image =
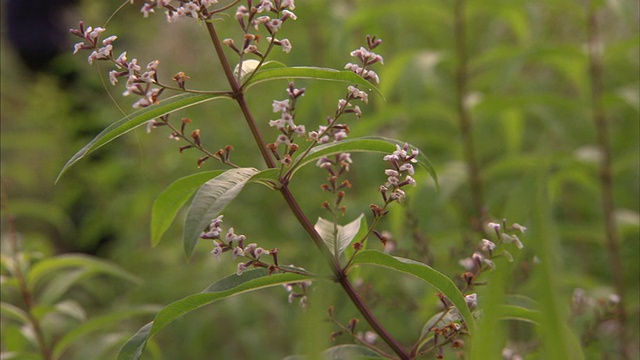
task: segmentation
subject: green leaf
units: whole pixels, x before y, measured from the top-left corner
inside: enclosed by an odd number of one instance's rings
[[[278,176],[280,172],[280,169],[276,168],[266,169],[259,172],[255,174],[250,178],[249,182],[254,183],[259,183],[266,186],[271,189],[275,189],[279,184]]]
[[[539,320],[542,315],[542,313],[538,311],[529,309],[521,306],[513,305],[508,305],[504,304],[499,307],[498,311],[500,319],[505,320],[515,320],[527,322],[539,325]]]
[[[132,360],[137,359],[141,356],[147,341],[160,330],[178,318],[192,311],[209,304],[235,295],[270,287],[309,280],[308,276],[290,273],[270,274],[267,269],[261,268],[244,272],[242,275],[230,275],[214,283],[200,293],[188,296],[167,306],[157,314],[153,322],[145,325],[124,345],[118,357],[119,360]]]
[[[84,323],[76,327],[72,330],[68,332],[58,341],[57,341],[53,350],[53,359],[60,359],[61,357],[68,348],[83,337],[96,331],[103,330],[110,325],[118,322],[122,320],[133,318],[131,317],[156,313],[162,308],[155,305],[146,305],[110,313],[106,315],[95,317]]]
[[[364,214],[361,214],[357,219],[346,225],[336,225],[332,222],[322,218],[318,218],[318,220],[314,226],[319,235],[321,236],[325,244],[332,254],[336,255],[335,251],[339,252],[336,256],[340,256],[353,240],[359,231]]]
[[[190,258],[193,252],[202,232],[216,215],[217,216],[224,208],[228,204],[236,197],[251,177],[257,174],[258,170],[251,168],[238,168],[228,170],[220,175],[208,181],[200,188],[196,194],[188,212],[185,222],[183,241],[185,254]]]
[[[369,242],[365,236],[369,236],[369,227],[367,222],[366,217],[363,216],[360,220],[360,227],[354,238],[357,241],[363,241],[361,250],[367,249]],[[355,252],[354,248],[350,246],[345,249],[345,256],[349,259]],[[352,274],[356,275],[359,269],[353,269]]]
[[[428,344],[432,344],[435,333],[431,330],[435,327],[443,327],[451,323],[460,322],[462,318],[459,312],[455,309],[451,309],[445,313],[445,311],[441,311],[433,315],[423,326],[421,332],[417,349],[421,350],[424,346]]]
[[[213,170],[199,173],[184,177],[175,181],[160,194],[153,205],[151,215],[151,241],[153,246],[157,245],[161,240],[162,236],[168,229],[180,210],[189,199],[196,191],[200,187],[205,183],[215,177],[220,175],[226,171],[222,170]],[[267,169],[260,172],[251,177],[250,182],[255,182],[263,184],[273,189],[276,181],[275,177],[278,173],[280,169]]]
[[[18,307],[6,302],[0,302],[0,312],[2,315],[2,317],[9,318],[19,322],[23,325],[29,324],[29,316],[25,311]]]
[[[383,359],[380,355],[371,349],[361,345],[351,344],[343,344],[334,346],[323,351],[321,359],[332,360],[354,360]],[[309,358],[301,355],[292,355],[284,358],[283,360],[305,360]]]
[[[153,205],[151,215],[151,241],[153,246],[157,245],[160,241],[162,236],[170,226],[179,211],[200,186],[209,180],[223,173],[223,170],[217,170],[198,173],[177,180],[170,185],[158,196]]]
[[[39,303],[45,305],[52,305],[62,297],[74,284],[78,283],[94,274],[85,267],[80,268],[56,273],[52,278],[47,280],[39,294]]]
[[[178,95],[165,99],[158,105],[150,106],[137,111],[111,124],[80,150],[64,165],[57,178],[56,182],[60,179],[63,174],[72,166],[87,155],[148,121],[173,112],[215,99],[228,98],[219,94],[196,94],[189,93]]]
[[[443,274],[425,264],[404,258],[394,257],[375,250],[365,250],[357,253],[354,257],[352,264],[366,264],[384,267],[415,276],[431,285],[447,297],[456,307],[467,325],[469,332],[472,333],[475,329],[475,322],[463,296],[452,280]]]
[[[244,84],[244,88],[248,89],[254,85],[267,81],[297,79],[308,79],[332,81],[344,82],[345,83],[359,85],[361,90],[366,90],[373,91],[384,99],[379,89],[371,83],[360,76],[350,71],[315,67],[289,67],[285,68],[281,68],[261,70],[257,72]]]
[[[139,279],[117,266],[109,262],[86,255],[78,254],[67,254],[45,259],[35,264],[29,272],[27,276],[27,284],[32,291],[46,276],[53,276],[60,271],[69,268],[84,268],[87,274],[106,274],[136,283],[140,283]]]
[[[123,346],[120,351],[118,355],[118,360],[138,359],[141,357],[147,342],[150,337],[150,332],[154,323],[153,321],[146,324],[135,333]]]
[[[371,152],[389,154],[393,153],[396,149],[396,145],[403,146],[404,143],[396,140],[380,137],[364,137],[360,138],[349,139],[317,146],[312,149],[305,158],[301,160],[294,171],[295,172],[298,168],[313,162],[314,163],[321,157],[347,152]],[[435,170],[424,153],[421,150],[417,158],[418,164],[424,168],[434,180],[437,185],[437,176]],[[416,147],[409,144],[412,149]],[[300,160],[297,159],[293,162],[295,163]]]
[[[382,358],[379,354],[372,350],[366,347],[361,345],[351,344],[343,344],[334,346],[328,349],[323,352],[326,359],[337,360],[348,360],[357,359],[361,360],[370,359],[380,359]]]

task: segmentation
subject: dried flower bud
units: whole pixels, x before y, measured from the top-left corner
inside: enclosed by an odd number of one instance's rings
[[[209,156],[205,156],[201,158],[200,157],[197,161],[197,165],[199,169],[205,161],[209,158]]]
[[[185,90],[185,86],[186,80],[190,78],[191,77],[187,76],[184,72],[178,72],[173,78],[177,83],[178,87],[183,90]]]
[[[191,137],[193,138],[195,144],[200,147],[201,146],[200,131],[198,128],[191,133]]]
[[[347,325],[346,327],[352,334],[355,330],[355,326],[356,327],[360,319],[354,318],[350,320]]]

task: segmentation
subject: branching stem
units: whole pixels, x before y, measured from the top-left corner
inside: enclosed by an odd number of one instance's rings
[[[380,323],[358,294],[346,275],[337,259],[333,256],[312,224],[285,182],[279,190],[296,218],[310,237],[323,256],[330,264],[335,281],[339,283],[362,316],[372,328],[402,360],[408,360],[412,358],[405,350]],[[270,168],[276,168],[277,164],[268,150],[265,142],[245,99],[242,87],[234,76],[231,66],[223,50],[222,44],[212,23],[207,20],[206,27],[228,82],[231,87],[233,96],[240,108],[266,164]],[[204,9],[203,16],[209,16],[208,12]]]

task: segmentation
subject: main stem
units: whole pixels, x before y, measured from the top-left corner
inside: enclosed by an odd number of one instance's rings
[[[411,360],[410,356],[404,349],[381,324],[359,296],[342,269],[338,261],[325,246],[323,241],[311,222],[304,213],[285,182],[280,188],[280,192],[296,218],[310,236],[318,249],[329,262],[336,281],[340,284],[360,313],[372,328],[402,360]],[[220,41],[212,23],[206,21],[206,26],[215,49],[224,71],[226,77],[232,89],[233,96],[240,108],[266,164],[270,168],[274,168],[278,165],[267,150],[266,144],[250,111],[240,85],[233,75],[229,62],[225,55]],[[207,16],[208,12],[204,10],[203,15]]]
[[[484,215],[484,203],[483,188],[478,164],[475,153],[473,134],[472,120],[465,102],[468,89],[468,59],[466,41],[465,0],[456,0],[455,5],[455,21],[454,26],[456,53],[458,63],[456,69],[455,79],[456,89],[456,103],[462,140],[464,158],[466,163],[469,184],[472,198],[473,214],[474,218],[472,219],[476,230],[482,231],[482,223]]]
[[[599,38],[598,20],[595,5],[590,6],[587,22],[589,57],[589,75],[591,83],[591,96],[593,120],[597,133],[597,140],[602,156],[600,169],[601,196],[604,221],[606,242],[610,264],[616,291],[620,299],[615,316],[618,322],[619,359],[629,359],[627,340],[626,327],[627,317],[624,304],[625,290],[624,277],[614,216],[612,163],[611,148],[608,123],[602,102],[602,96],[604,91],[603,78],[603,68],[601,54],[601,45]]]

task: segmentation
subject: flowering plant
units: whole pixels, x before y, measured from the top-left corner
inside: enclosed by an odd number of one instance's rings
[[[117,36],[101,37],[106,28],[86,26],[82,21],[71,33],[82,40],[74,46],[74,52],[89,51],[88,62],[106,61],[113,66],[108,78],[113,86],[125,86],[123,95],[137,97],[132,106],[138,110],[109,126],[69,160],[60,175],[85,156],[137,127],[146,126],[148,131],[168,127],[171,139],[181,141],[180,152],[199,151],[195,164],[200,168],[209,160],[217,160],[225,170],[205,171],[177,180],[158,196],[152,211],[152,242],[156,245],[182,207],[193,197],[184,225],[184,251],[190,258],[197,243],[206,240],[211,242],[213,256],[218,259],[228,254],[238,261],[236,273],[216,281],[205,290],[169,305],[125,344],[119,359],[139,359],[149,338],[180,316],[205,305],[230,296],[273,286],[285,286],[291,302],[296,298],[304,307],[310,300],[308,290],[321,277],[301,267],[282,264],[283,255],[278,248],[265,249],[230,227],[224,230],[222,210],[250,183],[259,183],[279,193],[329,267],[331,280],[338,284],[357,309],[369,328],[363,333],[356,331],[357,318],[344,323],[329,308],[328,319],[338,327],[332,338],[344,333],[351,335],[359,345],[350,347],[336,346],[327,350],[327,356],[351,357],[360,356],[413,359],[429,353],[441,358],[446,347],[460,352],[476,330],[478,296],[473,290],[481,273],[494,268],[493,257],[512,257],[507,249],[508,243],[522,244],[513,231],[525,231],[519,224],[487,223],[485,233],[495,235],[495,241],[482,239],[471,257],[460,262],[466,268],[461,289],[451,279],[426,264],[389,254],[390,235],[379,228],[381,220],[399,203],[405,201],[408,191],[418,183],[414,178],[418,165],[436,179],[435,172],[423,152],[406,142],[378,137],[349,138],[351,123],[363,116],[360,106],[368,103],[370,93],[378,93],[379,76],[371,67],[384,64],[383,57],[374,52],[383,42],[375,36],[366,36],[366,45],[350,53],[355,60],[341,70],[316,67],[288,67],[268,59],[274,48],[289,53],[294,45],[279,34],[296,18],[294,0],[248,0],[235,8],[234,19],[239,29],[237,38],[220,39],[216,20],[241,1],[220,2],[216,0],[144,1],[140,11],[145,18],[163,10],[168,22],[194,20],[204,24],[227,81],[226,88],[206,91],[192,89],[188,86],[189,76],[183,70],[172,76],[170,82],[165,82],[159,60],[150,61],[144,68],[126,52],[114,52]],[[416,277],[437,289],[443,310],[429,319],[411,347],[396,339],[374,314],[359,294],[352,275],[354,269],[363,265],[377,266]],[[225,99],[236,103],[265,165],[242,166],[230,160],[234,147],[228,144],[218,150],[207,149],[200,129],[188,130],[193,119],[172,120],[173,113],[215,99]],[[296,117],[306,90],[289,81],[285,99],[273,101],[272,108],[278,118],[267,121],[272,133],[264,133],[246,101],[248,90],[259,83],[284,79],[308,79],[338,81],[347,84],[346,91],[324,123],[315,125],[310,132]],[[339,223],[347,208],[343,201],[352,185],[348,178],[355,152],[379,153],[388,167],[380,172],[379,203],[370,204],[370,225],[364,213],[344,226]],[[290,187],[298,170],[312,163],[327,173],[326,182],[321,187],[329,196],[321,205],[328,217],[311,222]],[[377,239],[386,247],[384,252],[365,248],[370,239]],[[178,95],[165,97],[171,91]]]

